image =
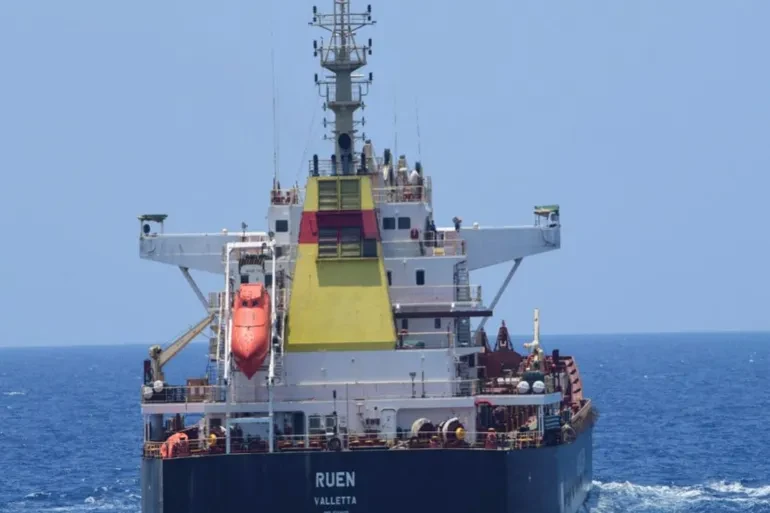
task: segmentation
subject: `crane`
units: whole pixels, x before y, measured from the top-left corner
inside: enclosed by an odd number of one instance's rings
[[[155,345],[149,348],[150,364],[150,369],[149,384],[159,381],[164,382],[163,367],[182,350],[209,325],[214,321],[216,314],[212,312],[174,341],[164,350],[159,345]]]

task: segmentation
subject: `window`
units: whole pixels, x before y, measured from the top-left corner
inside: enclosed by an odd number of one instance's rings
[[[339,204],[339,198],[337,188],[338,181],[334,180],[320,180],[318,183],[318,204],[319,202],[318,210],[323,211],[338,210]]]
[[[425,283],[425,270],[420,269],[416,271],[416,284],[421,286],[426,284]]]
[[[340,256],[349,258],[354,257],[360,257],[362,253],[362,249],[361,232],[360,228],[352,227],[354,228],[342,228],[340,231]]]
[[[249,275],[247,274],[241,274],[240,277],[240,283],[243,284],[248,284],[249,282]]]
[[[317,414],[309,416],[308,421],[308,429],[309,433],[314,434],[324,431],[322,424],[322,416]]]
[[[396,229],[396,219],[393,217],[387,217],[383,218],[383,229],[386,230],[392,230]]]
[[[392,272],[389,270],[387,270],[387,278],[388,286],[392,286]]]
[[[356,179],[342,179],[339,181],[340,187],[340,210],[361,210],[360,180]]]
[[[375,258],[378,256],[377,249],[377,241],[374,239],[363,239],[363,257],[368,258]]]
[[[441,327],[441,319],[439,318],[435,318],[434,321],[434,328],[436,329],[440,329]]]
[[[336,179],[323,179],[318,181],[318,211],[324,211],[355,210],[361,210],[360,180],[357,178],[338,178]]]
[[[407,217],[399,217],[398,220],[398,229],[401,230],[406,230],[411,228],[411,218]]]
[[[273,279],[273,275],[271,274],[265,274],[264,283],[266,288],[268,288],[272,287]]]
[[[323,228],[319,229],[318,248],[318,258],[376,258],[378,255],[378,248],[376,239],[362,239],[362,230],[358,227],[347,227],[343,228]]]
[[[289,231],[289,225],[288,220],[282,219],[280,219],[275,221],[275,232],[278,233],[285,233]]]
[[[401,329],[404,330],[408,330],[408,319],[402,319],[401,324]]]
[[[335,229],[319,229],[318,246],[318,258],[336,258],[339,256],[338,237],[338,231]]]

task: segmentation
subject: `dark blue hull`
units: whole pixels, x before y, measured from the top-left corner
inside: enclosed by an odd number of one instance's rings
[[[579,510],[585,501],[592,482],[592,429],[588,428],[572,444],[512,451],[440,449],[224,455],[163,460],[144,459],[142,465],[142,513],[207,513],[253,511],[300,513],[424,513],[429,510],[447,513],[572,513]]]

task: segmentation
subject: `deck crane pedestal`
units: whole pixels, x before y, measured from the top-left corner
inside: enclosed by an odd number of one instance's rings
[[[174,341],[165,350],[158,345],[150,346],[149,353],[150,359],[144,361],[144,384],[143,393],[146,401],[165,401],[168,392],[165,388],[165,382],[163,370],[164,366],[178,354],[196,337],[215,320],[217,314],[212,312]],[[152,441],[164,441],[163,414],[152,414],[150,418],[150,436]]]

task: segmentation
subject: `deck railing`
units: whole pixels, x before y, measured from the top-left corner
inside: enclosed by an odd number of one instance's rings
[[[318,159],[318,172],[317,176],[343,176],[343,165],[340,159],[334,165],[331,159]],[[380,174],[380,169],[384,161],[382,157],[371,157],[367,163],[367,175]],[[357,175],[361,167],[360,160],[358,153],[353,159],[352,164],[348,164],[348,176]],[[315,172],[313,160],[308,160],[308,170],[310,176],[314,176]]]
[[[421,286],[391,286],[389,289],[392,303],[404,306],[429,305],[440,305],[453,303],[457,306],[475,306],[481,304],[482,300],[482,288],[478,285],[425,285]]]
[[[288,384],[273,387],[273,396],[275,401],[332,401],[336,393],[341,400],[366,399],[391,399],[416,397],[431,398],[440,398],[470,396],[480,393],[480,380],[423,380],[419,377],[415,377],[414,381],[396,381],[341,383],[327,383],[321,382],[296,385]],[[143,404],[164,403],[202,403],[223,402],[229,400],[242,403],[255,402],[264,402],[268,401],[267,388],[265,384],[240,386],[234,384],[229,386],[219,385],[193,386],[165,386],[158,392],[149,385],[141,386],[141,395]]]
[[[304,203],[304,196],[305,192],[304,188],[295,187],[287,189],[273,189],[271,192],[271,205],[300,205]]]
[[[425,233],[421,232],[420,239],[386,240],[382,242],[384,258],[403,257],[442,256],[461,256],[466,254],[466,245],[465,241],[459,238],[446,239],[442,240],[430,240],[425,238]]]
[[[273,400],[288,402],[309,401],[343,401],[385,399],[464,397],[482,395],[520,395],[518,388],[519,378],[431,380],[415,375],[414,380],[342,383],[322,382],[299,384],[283,384],[273,387]],[[165,386],[157,392],[151,385],[143,385],[140,390],[142,404],[164,403],[216,403],[228,401],[242,403],[263,403],[268,401],[268,390],[265,384],[251,384],[243,386],[237,385]],[[556,383],[546,376],[544,393],[548,394],[556,391]],[[409,346],[402,350],[410,350]]]
[[[341,429],[339,433],[316,433],[297,435],[291,435],[275,431],[275,452],[306,452],[334,450],[351,451],[393,449],[424,450],[447,449],[486,450],[519,450],[542,447],[545,438],[539,431],[485,432],[468,432],[461,428],[447,435],[439,432],[422,432],[416,437],[408,432],[401,431],[394,433],[348,433]],[[227,441],[225,437],[210,434],[205,437],[201,432],[197,438],[174,442],[144,441],[143,456],[147,458],[178,458],[222,454],[227,452]],[[230,453],[268,453],[268,442],[265,437],[255,436],[230,436]],[[560,439],[556,438],[554,443],[561,443]],[[230,421],[237,424],[237,418]]]
[[[399,185],[384,187],[377,187],[372,190],[375,203],[431,203],[432,197],[432,189],[430,177],[426,177],[422,185]]]
[[[405,350],[410,349],[444,349],[454,347],[456,342],[454,334],[450,331],[412,332],[405,330],[400,330],[397,334],[397,339],[396,348]]]

